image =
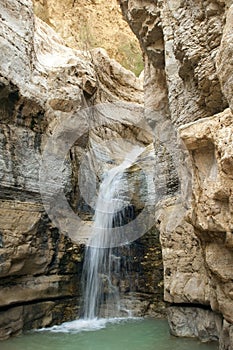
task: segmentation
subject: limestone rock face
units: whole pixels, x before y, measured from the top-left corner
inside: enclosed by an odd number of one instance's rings
[[[218,340],[219,336],[219,331],[221,328],[222,319],[221,319],[220,315],[212,313],[210,310],[208,310],[192,307],[188,308],[182,307],[173,307],[168,307],[168,311],[169,325],[171,330],[171,334],[181,337],[187,337],[198,338],[204,342],[213,341]]]
[[[116,99],[143,104],[143,84],[141,80],[137,78],[132,72],[126,69],[113,59],[110,59],[105,50],[99,48],[91,50],[91,58],[93,62],[95,68],[98,75],[98,81],[99,87],[98,92],[99,96],[97,97],[98,102],[115,101]]]
[[[89,51],[93,48],[104,48],[108,53],[110,57],[115,59],[125,67],[139,74],[143,68],[142,56],[139,44],[137,39],[124,20],[118,4],[117,0],[110,0],[106,2],[105,0],[88,0],[84,1],[80,0],[33,0],[35,14],[53,28],[64,40],[68,46],[74,48],[85,51]]]
[[[156,157],[155,182],[160,195],[155,215],[162,245],[164,272],[164,298],[175,306],[169,315],[173,334],[183,336],[179,325],[187,324],[185,333],[202,338],[201,333],[211,334],[215,327],[214,337],[220,337],[220,349],[232,349],[232,277],[232,161],[233,157],[232,134],[232,40],[233,36],[232,21],[232,1],[201,1],[197,2],[187,1],[149,1],[121,0],[120,4],[125,17],[138,39],[145,54],[145,65],[144,80],[146,117],[149,124],[154,129]],[[210,321],[216,316],[215,312],[223,317],[223,324]],[[196,307],[204,305],[204,309],[184,309],[187,303]],[[192,318],[205,312],[205,321],[201,322],[199,316]],[[182,310],[178,309],[183,304]]]
[[[80,131],[86,131],[87,120],[81,116],[78,120],[78,110],[98,102],[117,101],[121,93],[128,103],[142,102],[142,88],[139,81],[134,74],[124,69],[116,62],[110,59],[104,51],[98,50],[88,54],[67,47],[62,39],[46,24],[34,16],[32,2],[28,0],[3,0],[0,5],[1,18],[0,35],[1,48],[0,73],[0,227],[0,340],[27,329],[46,326],[75,318],[78,314],[80,303],[80,282],[84,244],[75,243],[49,219],[42,202],[40,185],[39,181],[44,149],[57,126],[73,118]],[[76,156],[84,153],[88,138],[87,132],[69,152],[63,170],[63,182],[66,194],[71,206],[81,202],[77,199],[75,189],[77,187]],[[56,163],[48,162],[49,170],[53,179],[57,176]],[[122,130],[121,119],[116,129],[120,134]],[[70,137],[69,130],[65,129],[63,137]],[[131,137],[135,138],[133,131]]]
[[[226,100],[222,93],[215,67],[215,59],[222,36],[224,24],[224,5],[221,1],[217,3],[209,1],[206,3],[194,4],[191,2],[184,3],[175,1],[124,1],[120,1],[123,12],[132,29],[138,37],[141,44],[149,59],[149,67],[151,62],[154,68],[160,72],[161,69],[165,71],[167,77],[167,81],[164,85],[164,90],[167,90],[172,121],[177,125],[207,116],[211,115],[222,110],[227,104]],[[147,68],[145,74],[147,77]],[[156,75],[158,80],[158,72]]]
[[[232,269],[233,257],[232,250],[233,246],[232,233],[233,226],[232,215],[232,167],[233,163],[232,132],[232,125],[233,117],[231,112],[229,109],[215,116],[198,121],[183,127],[180,130],[180,134],[184,142],[191,153],[193,166],[193,195],[194,199],[189,219],[197,235],[202,243],[205,265],[209,273],[210,293],[210,304],[213,310],[222,312],[226,320],[232,323],[233,304],[231,295],[233,274]]]
[[[233,48],[232,43],[233,27],[232,29],[233,13],[233,5],[231,1],[228,3],[231,4],[226,14],[226,23],[224,28],[223,35],[216,59],[217,71],[222,88],[222,90],[228,102],[232,111],[233,108],[232,95],[233,83],[232,72],[230,67],[232,66],[232,54]]]

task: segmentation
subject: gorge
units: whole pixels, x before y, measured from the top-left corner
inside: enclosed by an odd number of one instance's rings
[[[33,3],[29,0],[3,0],[0,4],[1,23],[0,30],[1,49],[0,66],[0,182],[0,339],[5,339],[30,329],[48,327],[80,317],[82,296],[81,279],[85,246],[91,229],[97,195],[103,175],[121,164],[130,151],[129,144],[144,150],[127,171],[132,206],[129,216],[139,216],[148,201],[150,210],[144,213],[140,225],[151,223],[145,233],[132,242],[129,249],[121,246],[117,259],[121,259],[122,271],[119,293],[127,309],[129,304],[136,316],[162,317],[166,313],[172,335],[183,337],[194,337],[203,341],[218,340],[220,350],[233,350],[233,234],[233,175],[233,135],[232,131],[233,85],[232,65],[233,55],[233,4],[231,0],[174,1],[130,0],[111,1],[112,6],[120,6],[123,16],[140,43],[144,60],[144,72],[139,78],[109,57],[105,50],[98,48],[83,50],[66,46],[67,40],[75,46],[74,31],[65,36],[67,26],[72,29],[76,19],[65,13],[64,6],[81,11],[82,1],[35,0],[35,9],[39,8],[45,18],[40,19],[34,15]],[[52,220],[41,197],[40,170],[47,141],[57,137],[50,150],[59,156],[63,152],[60,141],[69,142],[73,137],[72,122],[80,133],[66,154],[62,170],[50,157],[48,164],[50,179],[41,182],[46,194],[50,195],[57,210]],[[60,191],[70,207],[59,206]],[[88,6],[101,6],[102,1],[87,1]],[[127,260],[131,263],[130,287],[127,272]],[[63,35],[63,40],[43,19]],[[82,224],[77,230],[76,217],[81,218]],[[95,185],[91,174],[95,174]]]

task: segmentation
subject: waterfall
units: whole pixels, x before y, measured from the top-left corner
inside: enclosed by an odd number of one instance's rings
[[[122,315],[119,292],[120,270],[120,258],[114,254],[114,247],[116,247],[119,241],[119,237],[116,238],[119,229],[124,223],[124,216],[130,204],[130,198],[127,183],[126,169],[130,167],[135,161],[144,148],[135,145],[132,150],[120,165],[113,168],[106,173],[100,186],[99,191],[94,218],[93,230],[86,247],[85,254],[82,280],[84,287],[84,319],[94,319],[100,317],[118,317]]]

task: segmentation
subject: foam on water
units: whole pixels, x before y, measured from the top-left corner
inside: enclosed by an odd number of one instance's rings
[[[44,331],[55,333],[71,333],[76,334],[81,332],[90,331],[96,331],[101,329],[106,328],[107,324],[117,324],[123,322],[125,322],[131,320],[140,320],[143,318],[139,318],[131,317],[125,318],[121,317],[123,318],[96,318],[88,320],[89,319],[80,319],[69,322],[66,322],[60,325],[56,325],[52,327],[46,328],[42,328],[38,330],[39,332]]]

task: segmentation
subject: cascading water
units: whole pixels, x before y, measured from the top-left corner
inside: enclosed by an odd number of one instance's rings
[[[120,269],[120,258],[114,254],[113,247],[117,247],[119,240],[117,228],[122,226],[126,209],[130,204],[130,197],[127,188],[127,177],[125,172],[135,161],[144,148],[135,145],[132,150],[120,165],[113,168],[105,174],[103,181],[100,186],[95,212],[93,230],[92,234],[86,247],[83,271],[84,299],[84,318],[89,320],[101,317],[117,317],[122,316],[123,309],[121,310],[119,290],[118,286],[120,277],[119,275]]]

